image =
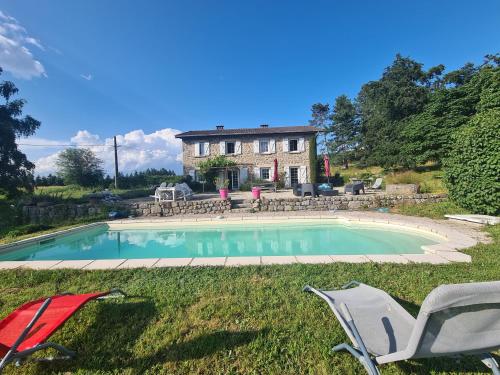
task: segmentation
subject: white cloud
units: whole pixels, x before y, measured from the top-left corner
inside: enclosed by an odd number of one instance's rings
[[[9,72],[18,78],[26,79],[30,79],[34,77],[47,77],[45,69],[41,62],[35,58],[32,52],[28,47],[35,46],[43,51],[45,49],[39,40],[29,35],[24,27],[20,25],[16,19],[7,15],[0,11],[0,65],[4,70]]]
[[[182,159],[181,152],[181,141],[174,136],[181,131],[175,129],[165,128],[149,134],[140,129],[121,135],[117,135],[119,170],[123,173],[129,173],[150,168],[162,168],[173,169],[177,174],[181,172]],[[102,139],[99,135],[93,134],[86,130],[80,130],[68,141],[59,141],[35,138],[20,140],[22,150],[28,154],[37,156],[35,174],[44,175],[56,173],[55,161],[60,151],[65,148],[57,145],[66,144],[89,148],[103,161],[105,173],[114,175],[114,161],[113,138]],[[31,146],[35,144],[47,144],[45,155],[37,155],[42,147]],[[59,152],[53,149],[58,146]]]
[[[88,81],[91,81],[93,78],[94,77],[90,74],[84,75],[86,74],[81,74],[80,77]]]

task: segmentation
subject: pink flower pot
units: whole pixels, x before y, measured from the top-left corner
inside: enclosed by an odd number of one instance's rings
[[[258,187],[253,187],[252,190],[252,198],[255,199],[260,199],[260,197],[261,189]]]
[[[221,199],[226,200],[228,197],[228,190],[229,192],[228,188],[222,188],[220,189],[219,190],[219,191]]]

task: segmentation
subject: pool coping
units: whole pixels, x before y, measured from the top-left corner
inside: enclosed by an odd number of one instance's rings
[[[132,227],[143,228],[161,227],[168,224],[201,225],[211,222],[237,224],[244,220],[266,222],[297,220],[307,221],[324,220],[337,220],[346,223],[364,224],[374,226],[394,227],[409,231],[430,235],[439,242],[433,245],[422,246],[424,254],[378,254],[334,255],[262,256],[244,257],[215,257],[175,258],[72,260],[28,261],[0,261],[0,270],[21,268],[40,269],[80,269],[84,270],[142,268],[210,266],[258,266],[278,264],[324,264],[345,262],[350,263],[386,263],[409,264],[421,263],[436,264],[446,264],[452,262],[471,262],[471,257],[458,251],[478,244],[478,240],[442,222],[427,218],[361,211],[321,213],[314,215],[288,215],[284,216],[262,215],[234,215],[220,216],[160,218],[150,219],[132,219],[97,222],[33,237],[8,244],[0,245],[0,253],[60,236],[70,235],[88,229],[105,225],[112,229]]]

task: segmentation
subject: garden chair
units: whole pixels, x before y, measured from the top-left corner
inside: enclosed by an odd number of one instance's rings
[[[30,355],[38,351],[50,348],[54,349],[63,355],[60,359],[74,358],[75,353],[61,345],[53,343],[47,341],[62,325],[82,307],[91,300],[99,300],[107,298],[126,297],[125,293],[118,289],[114,289],[108,292],[94,293],[75,295],[67,293],[26,303],[14,311],[0,322],[0,374],[8,363],[15,361],[19,364]],[[46,361],[54,358],[45,358]]]
[[[370,190],[380,190],[382,186],[383,178],[377,178],[373,184],[369,189]]]
[[[362,363],[370,375],[380,374],[376,364],[381,364],[417,358],[426,358],[443,356],[476,355],[496,375],[500,375],[500,371],[497,363],[490,353],[500,348],[500,281],[447,285],[439,286],[429,293],[422,304],[417,319],[413,317],[387,293],[379,289],[352,280],[340,290],[322,291],[306,285],[304,290],[314,293],[326,301],[351,341],[352,346],[345,343],[335,346],[332,351],[346,350]]]

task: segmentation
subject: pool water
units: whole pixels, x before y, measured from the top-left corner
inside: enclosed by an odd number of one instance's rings
[[[214,224],[203,226],[190,226],[160,229],[109,230],[107,225],[48,240],[8,252],[0,253],[0,260],[82,260],[107,259],[175,258],[249,256],[323,255],[374,254],[395,254],[424,253],[420,246],[436,244],[436,240],[411,232],[359,225],[345,225],[337,223],[320,224],[316,223],[262,224],[244,224],[233,225]]]

